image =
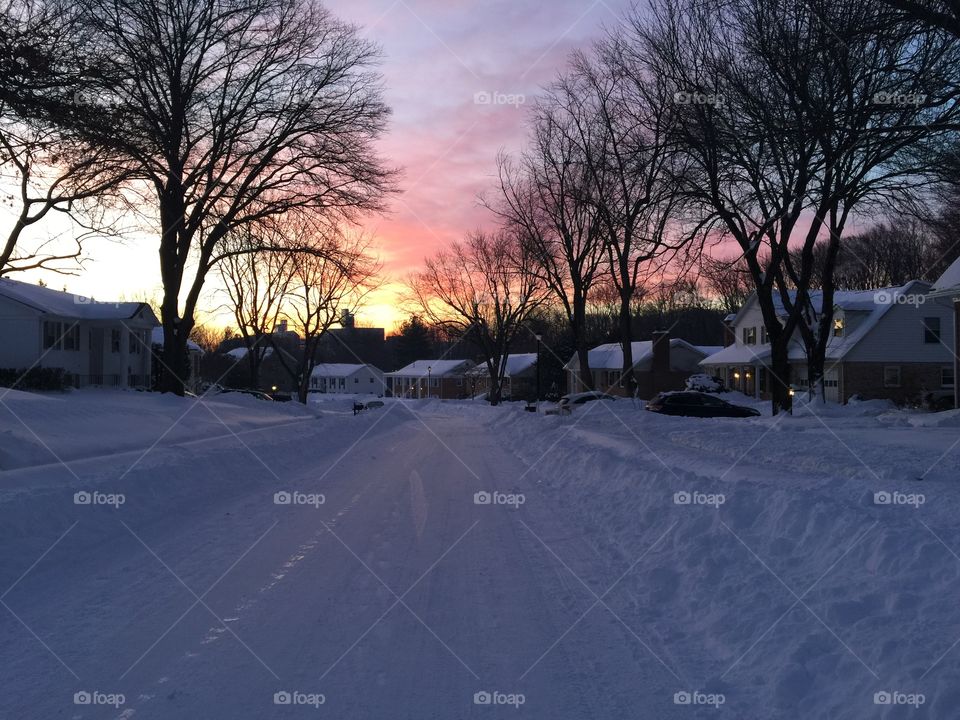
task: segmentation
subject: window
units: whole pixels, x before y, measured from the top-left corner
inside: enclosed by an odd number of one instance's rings
[[[955,388],[955,368],[952,366],[944,366],[941,370],[941,386],[944,388]]]
[[[120,348],[121,338],[120,331],[114,328],[111,332],[111,353],[120,353]]]
[[[431,387],[439,387],[439,378],[433,377],[431,380]]]
[[[923,319],[924,327],[924,342],[927,344],[938,344],[941,340],[941,319],[938,317],[929,317]]]
[[[61,349],[62,345],[62,323],[55,321],[44,321],[43,326],[43,349]]]
[[[883,369],[883,375],[884,387],[893,388],[897,388],[901,386],[901,366],[885,366]]]
[[[748,345],[756,345],[756,327],[749,327],[751,328],[744,327],[742,330],[742,340],[743,344]]]
[[[838,317],[834,319],[833,332],[834,337],[843,337],[845,328],[845,319],[842,317]]]
[[[140,354],[142,345],[142,341],[140,339],[139,333],[135,331],[128,331],[129,349],[129,354]]]
[[[355,376],[355,384],[359,383],[359,378],[356,378]]]
[[[79,325],[74,324],[66,328],[63,338],[63,349],[70,351],[80,351],[80,330]]]
[[[463,385],[463,379],[462,377],[458,377],[457,379],[457,383],[456,383],[458,387],[462,387]]]
[[[764,325],[760,330],[760,335],[761,341],[760,339],[761,344],[769,344],[770,341],[768,332],[766,327]]]

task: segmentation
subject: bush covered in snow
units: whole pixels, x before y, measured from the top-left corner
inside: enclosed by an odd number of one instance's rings
[[[722,379],[716,376],[701,373],[690,376],[686,381],[686,388],[689,390],[710,393],[719,393],[725,391]]]

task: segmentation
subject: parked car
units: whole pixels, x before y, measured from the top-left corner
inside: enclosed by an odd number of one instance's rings
[[[646,410],[667,415],[712,418],[717,417],[733,417],[738,418],[757,417],[762,414],[756,409],[732,404],[713,395],[697,392],[674,392],[659,394],[647,404]]]
[[[223,389],[219,394],[237,393],[249,395],[258,399],[261,400],[273,402],[273,398],[268,394],[261,391],[250,389],[237,389],[229,388],[227,389]]]
[[[616,399],[615,396],[598,391],[588,391],[584,392],[568,394],[560,398],[559,405],[577,405],[596,400],[608,400],[612,401]]]

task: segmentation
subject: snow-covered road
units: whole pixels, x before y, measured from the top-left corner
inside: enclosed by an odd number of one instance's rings
[[[275,416],[273,427],[238,415],[190,439],[190,425],[156,446],[121,443],[113,454],[67,447],[73,459],[17,466],[3,473],[0,495],[0,718],[486,718],[491,716],[537,718],[936,718],[958,703],[960,616],[952,599],[960,586],[957,470],[954,426],[910,428],[913,417],[713,421],[660,418],[618,402],[616,412],[594,403],[570,418],[546,418],[504,408],[435,403],[394,403],[359,416],[328,410],[315,417]],[[924,506],[877,506],[875,491],[925,492]],[[876,705],[875,694],[890,691],[904,702]],[[924,693],[923,704],[910,706],[911,693]],[[76,504],[77,493],[90,493],[90,504]],[[722,508],[704,504],[720,493]],[[677,503],[678,492],[700,499]]]
[[[589,544],[576,536],[543,504],[527,466],[464,415],[417,416],[398,404],[362,418],[363,433],[331,433],[328,423],[279,429],[193,447],[157,449],[116,485],[137,453],[70,463],[80,482],[94,476],[102,492],[125,493],[120,508],[77,506],[64,496],[59,518],[24,515],[36,542],[26,543],[34,556],[5,557],[6,578],[27,574],[1,598],[7,609],[0,618],[0,663],[5,688],[2,717],[261,718],[291,716],[357,718],[466,718],[516,710],[475,703],[475,693],[490,693],[491,703],[520,704],[523,717],[563,718],[620,717],[641,705],[661,717],[673,706],[670,696],[648,697],[650,687],[671,676],[643,646],[643,640],[606,608],[617,587]],[[117,708],[74,704],[74,692],[93,692],[94,703],[122,693],[125,702]],[[8,473],[8,484],[31,483],[40,469]],[[294,498],[315,505],[275,504],[276,492],[302,493]],[[290,692],[294,708],[275,705],[277,692]],[[491,504],[476,503],[480,492],[491,493]],[[189,474],[196,481],[186,485],[177,473]]]

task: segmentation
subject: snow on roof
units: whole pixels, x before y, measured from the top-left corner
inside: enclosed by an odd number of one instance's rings
[[[152,328],[151,342],[153,346],[164,346],[164,332],[162,326]],[[198,344],[191,340],[188,340],[187,345],[189,350],[197,352],[204,353],[203,349]]]
[[[618,370],[623,368],[623,358],[622,347],[620,343],[606,343],[590,350],[588,354],[588,360],[591,370]],[[635,365],[647,361],[653,355],[653,340],[631,342],[633,361]],[[681,338],[670,338],[670,348],[686,347],[705,356],[709,354],[707,350],[694,346]],[[579,357],[575,354],[566,365],[566,369],[579,369]]]
[[[439,376],[456,373],[473,367],[474,363],[469,360],[417,360],[402,368],[385,375],[396,377],[416,377]]]
[[[928,291],[929,286],[919,281],[912,281],[903,286],[857,291],[843,291],[836,294],[835,305],[845,313],[863,313],[865,317],[841,336],[830,336],[826,350],[827,359],[840,360],[879,324],[888,311],[897,304],[896,298],[915,293],[921,295]],[[713,354],[701,361],[704,366],[766,363],[770,357],[769,345],[743,345],[738,338],[736,343]],[[802,362],[806,360],[806,354],[797,331],[789,350],[789,360]],[[817,308],[822,305],[822,292],[816,291],[810,294]]]
[[[347,377],[369,366],[362,364],[334,363],[323,363],[315,366],[311,374],[312,377]]]
[[[960,258],[958,258],[933,285],[931,294],[935,295],[941,293],[947,295],[951,295],[960,293]]]
[[[517,354],[511,354],[507,356],[505,372],[505,377],[515,376],[527,371],[536,365],[537,361],[537,353],[521,353]],[[480,363],[471,370],[471,374],[479,376],[487,376],[488,374],[486,363]]]
[[[224,354],[228,355],[238,360],[245,358],[248,352],[246,347],[241,346],[225,352]],[[267,347],[263,353],[263,357],[270,357],[273,353],[273,347]]]
[[[146,306],[142,302],[103,302],[85,296],[64,292],[41,286],[0,277],[0,295],[21,303],[41,312],[62,317],[92,320],[111,319],[131,319]]]

